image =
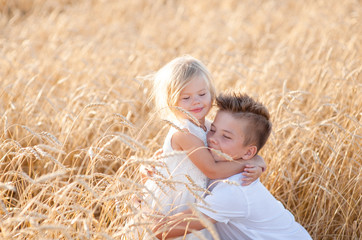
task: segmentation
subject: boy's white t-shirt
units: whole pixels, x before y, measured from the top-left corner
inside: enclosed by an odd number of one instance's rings
[[[199,210],[206,215],[217,221],[215,225],[221,239],[225,240],[258,239],[278,240],[289,239],[295,239],[302,240],[311,238],[307,231],[298,223],[295,220],[293,215],[277,200],[273,196],[258,179],[248,186],[240,186],[241,174],[237,174],[225,180],[217,181],[210,184],[211,194],[205,197],[206,205],[199,207]]]

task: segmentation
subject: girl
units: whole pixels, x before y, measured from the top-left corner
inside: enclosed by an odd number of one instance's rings
[[[166,215],[172,215],[182,211],[189,207],[187,204],[195,203],[197,198],[202,198],[208,183],[208,179],[226,178],[244,171],[247,185],[260,176],[265,165],[264,160],[258,156],[249,161],[215,161],[212,154],[207,147],[206,134],[210,127],[210,122],[205,119],[211,108],[215,97],[215,92],[210,73],[200,61],[190,56],[186,55],[173,60],[160,69],[156,74],[154,80],[154,96],[158,110],[164,116],[171,117],[173,124],[166,137],[162,150],[162,160],[166,168],[157,168],[157,173],[163,177],[149,179],[146,183],[146,188],[154,195],[153,199],[147,201],[153,209]],[[193,239],[189,234],[187,239]]]

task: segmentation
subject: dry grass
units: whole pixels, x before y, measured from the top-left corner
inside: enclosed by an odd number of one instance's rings
[[[259,0],[233,1],[141,1],[54,0],[14,1],[1,0],[0,6],[0,239],[137,239],[131,226],[147,229],[147,224],[131,200],[132,196],[141,194],[143,189],[137,169],[144,160],[160,147],[168,126],[157,119],[148,100],[150,85],[142,77],[155,71],[174,57],[187,53],[201,59],[213,73],[218,91],[237,89],[246,91],[266,104],[271,112],[274,128],[271,138],[261,153],[268,163],[268,171],[261,179],[267,187],[288,208],[315,239],[361,239],[362,185],[361,181],[362,55],[362,2],[356,0],[330,1]]]

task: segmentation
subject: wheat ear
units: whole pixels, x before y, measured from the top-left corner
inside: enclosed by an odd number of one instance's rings
[[[201,125],[199,121],[189,112],[185,110],[182,108],[175,106],[171,107],[174,108],[174,109],[183,113],[188,117],[189,117],[192,122],[199,127],[201,127]]]

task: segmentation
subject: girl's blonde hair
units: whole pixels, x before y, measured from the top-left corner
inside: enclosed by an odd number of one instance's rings
[[[197,59],[189,55],[185,55],[174,59],[168,63],[163,67],[155,74],[153,86],[154,86],[153,93],[155,100],[157,110],[160,111],[161,117],[169,117],[173,112],[176,116],[174,106],[176,106],[178,100],[181,92],[189,82],[193,79],[197,77],[202,77],[205,81],[209,89],[211,97],[212,103],[215,98],[215,89],[212,81],[212,77],[210,73],[202,62]]]

